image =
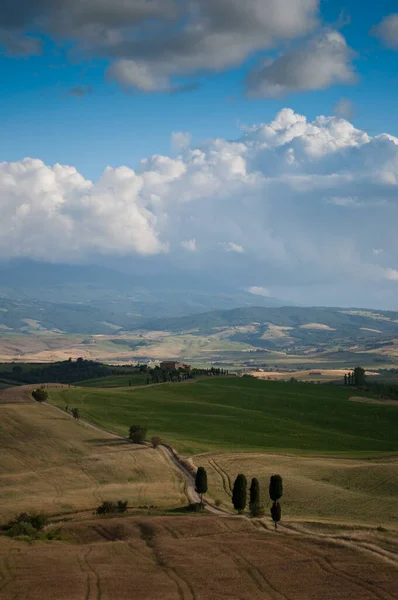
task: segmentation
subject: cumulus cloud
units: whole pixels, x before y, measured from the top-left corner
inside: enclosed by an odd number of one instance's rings
[[[383,43],[390,48],[398,50],[398,13],[394,13],[387,16],[382,20],[380,24],[373,28],[372,33],[382,40]]]
[[[248,127],[236,142],[213,138],[198,148],[188,148],[176,157],[154,156],[143,160],[136,171],[126,167],[107,168],[97,182],[88,181],[73,167],[58,165],[50,166],[34,159],[0,164],[0,259],[24,257],[46,260],[78,262],[96,256],[125,256],[140,260],[158,256],[164,268],[166,264],[189,268],[192,262],[191,252],[195,252],[195,269],[215,273],[234,281],[237,287],[259,291],[265,281],[273,296],[282,282],[293,289],[317,289],[329,285],[346,291],[351,286],[378,291],[396,285],[398,258],[396,227],[398,216],[398,139],[388,134],[373,137],[341,118],[320,116],[311,121],[289,109],[283,109],[272,121]],[[383,248],[383,253],[372,252],[372,248]]]
[[[43,0],[2,0],[2,25],[8,37],[3,44],[10,46],[33,31],[52,38],[60,44],[66,43],[81,52],[111,59],[108,77],[120,82],[124,87],[133,87],[146,92],[180,89],[173,79],[206,70],[215,72],[240,65],[256,52],[270,49],[282,41],[295,39],[310,33],[318,24],[319,0],[247,0],[243,3],[239,0],[134,0],[68,0],[68,4]]]
[[[353,84],[357,79],[352,62],[355,54],[347,44],[343,36],[338,31],[326,31],[316,37],[274,59],[266,59],[261,67],[253,70],[249,73],[246,82],[247,91],[250,96],[275,98],[294,92],[324,89],[336,84]]]

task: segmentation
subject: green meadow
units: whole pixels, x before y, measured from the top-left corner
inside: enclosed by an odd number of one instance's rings
[[[82,387],[97,388],[116,388],[129,387],[131,381],[131,386],[137,386],[146,385],[147,381],[147,374],[140,374],[136,373],[138,374],[114,375],[106,377],[91,379],[79,382],[77,385]]]
[[[92,388],[84,387],[50,391],[50,401],[62,408],[66,405],[79,408],[81,416],[96,424],[122,435],[127,435],[130,424],[139,424],[148,428],[148,437],[156,434],[183,453],[192,454],[209,451],[236,452],[290,452],[304,454],[320,454],[363,457],[398,452],[398,406],[352,402],[348,398],[359,393],[346,388],[330,385],[316,385],[285,382],[259,381],[254,379],[229,377],[231,378],[205,378],[192,383],[164,384],[137,389],[131,388]]]

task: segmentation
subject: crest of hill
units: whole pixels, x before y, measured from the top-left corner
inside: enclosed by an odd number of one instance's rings
[[[215,328],[246,326],[252,324],[264,325],[271,324],[281,327],[299,328],[311,324],[323,325],[326,334],[328,329],[338,331],[344,329],[346,334],[351,330],[356,332],[362,328],[368,328],[377,324],[377,333],[393,335],[398,334],[398,312],[388,311],[375,311],[367,309],[344,309],[336,307],[294,307],[290,306],[278,307],[267,307],[257,306],[226,310],[218,310],[184,317],[160,319],[146,323],[144,329],[177,332],[193,330],[203,334],[214,332]],[[371,331],[366,331],[369,338]]]

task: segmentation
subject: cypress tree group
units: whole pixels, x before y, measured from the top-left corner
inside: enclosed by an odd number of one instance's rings
[[[208,488],[207,477],[207,473],[204,467],[199,467],[196,473],[195,482],[195,489],[198,494],[200,494],[201,502],[202,505],[203,503],[203,494],[207,492]]]
[[[270,497],[273,502],[276,502],[282,497],[283,493],[283,484],[282,477],[279,475],[272,475],[270,479],[269,489],[269,493]]]
[[[252,478],[249,492],[250,496],[249,506],[251,515],[253,516],[257,516],[261,513],[260,492],[259,482],[257,478]]]
[[[235,510],[241,512],[245,509],[247,500],[247,482],[246,478],[244,474],[239,474],[236,479],[234,483],[232,494],[232,500]]]

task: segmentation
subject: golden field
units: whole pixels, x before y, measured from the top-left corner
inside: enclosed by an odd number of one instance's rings
[[[141,446],[135,447],[129,443],[80,421],[76,423],[67,415],[50,406],[29,402],[29,393],[24,389],[0,391],[0,523],[24,510],[41,510],[49,514],[56,514],[95,509],[103,500],[128,500],[130,507],[153,506],[160,508],[176,507],[187,503],[182,475],[167,459],[161,450]]]
[[[4,600],[84,600],[129,600],[134,597],[143,600],[337,600],[393,600],[398,598],[398,571],[395,554],[397,548],[387,535],[365,535],[348,540],[341,535],[332,536],[268,530],[241,517],[144,517],[101,519],[63,525],[60,530],[66,540],[50,543],[36,542],[32,544],[0,537],[0,597]]]

